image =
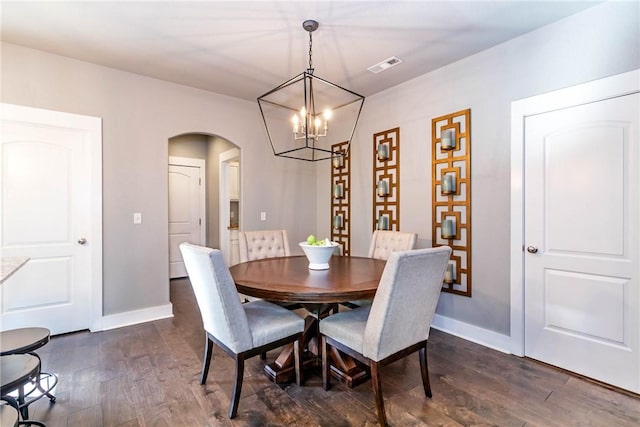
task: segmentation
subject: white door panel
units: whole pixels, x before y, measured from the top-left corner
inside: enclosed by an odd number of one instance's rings
[[[545,316],[544,323],[547,328],[561,332],[572,333],[588,339],[598,340],[620,344],[624,344],[624,287],[628,280],[619,278],[557,270],[545,269],[544,294]]]
[[[524,264],[525,294],[525,355],[636,392],[640,390],[640,370],[638,293],[638,205],[640,188],[638,170],[638,124],[640,97],[637,93],[527,117],[525,123],[525,206],[524,233],[525,245],[537,246],[537,253],[525,253]]]
[[[24,287],[8,286],[5,293],[3,312],[10,312],[28,309],[35,306],[40,307],[52,307],[57,305],[73,303],[72,270],[72,257],[50,257],[30,260],[27,268],[20,272],[21,280],[24,284]]]
[[[5,104],[3,109],[2,134],[0,149],[2,201],[2,215],[0,237],[3,256],[27,256],[31,260],[1,287],[2,329],[8,329],[27,326],[45,326],[55,334],[90,328],[101,312],[96,313],[96,297],[101,304],[101,261],[95,262],[96,255],[101,256],[101,250],[92,245],[101,246],[100,224],[101,214],[96,215],[94,201],[101,200],[101,194],[92,194],[101,182],[96,183],[96,150],[101,151],[99,136],[100,119],[19,107],[11,114],[14,110]],[[94,296],[95,280],[99,280],[100,296]],[[85,238],[88,243],[81,245],[77,240]]]
[[[602,123],[590,126],[579,126],[562,130],[544,137],[545,194],[544,198],[545,208],[545,248],[551,252],[591,253],[595,254],[622,256],[624,251],[623,242],[624,222],[623,213],[625,176],[625,166],[624,161],[627,151],[624,146],[624,124]]]
[[[204,188],[201,184],[203,172],[201,167],[170,164],[169,169],[169,268],[170,278],[185,277],[187,274],[179,248],[179,243],[186,242],[200,245],[204,244],[202,219],[204,206]]]

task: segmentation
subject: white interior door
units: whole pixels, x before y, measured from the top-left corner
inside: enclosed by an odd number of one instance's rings
[[[526,117],[525,123],[524,168],[525,205],[524,226],[524,241],[527,248],[524,259],[525,301],[525,355],[634,392],[640,392],[640,382],[638,261],[639,237],[639,139],[640,95],[636,93]]]
[[[186,277],[187,274],[179,248],[180,243],[187,242],[199,245],[203,245],[205,241],[205,227],[202,221],[205,217],[204,210],[205,191],[204,184],[204,162],[196,159],[188,159],[171,157],[169,168],[169,264],[170,278]]]
[[[1,203],[0,237],[3,256],[25,256],[30,258],[27,264],[0,287],[1,329],[35,326],[47,327],[55,334],[91,328],[94,321],[101,317],[102,294],[101,249],[101,120],[96,118],[3,104],[1,109],[0,170]]]

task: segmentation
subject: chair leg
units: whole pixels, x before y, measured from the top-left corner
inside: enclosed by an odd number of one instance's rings
[[[213,342],[205,332],[205,352],[203,360],[203,364],[200,384],[203,385],[206,383],[207,378],[213,351]]]
[[[234,384],[233,388],[232,397],[231,403],[229,411],[229,418],[232,419],[236,417],[242,387],[244,371],[244,356],[240,354],[236,356],[236,375]]]
[[[425,393],[426,397],[431,398],[432,394],[430,383],[428,369],[426,341],[424,347],[419,349],[419,356],[423,386]]]
[[[261,354],[260,352],[260,359],[264,361],[265,360],[267,359],[267,354],[266,352],[262,352]]]
[[[329,390],[330,384],[329,372],[328,353],[328,348],[326,336],[322,335],[321,338],[321,343],[322,365],[323,388],[325,391]]]
[[[301,346],[301,342],[303,338],[303,333],[298,338],[294,343],[294,362],[296,377],[296,383],[299,387],[302,385],[304,380],[303,375],[302,363]]]
[[[379,366],[377,362],[371,360],[370,365],[371,375],[371,379],[376,408],[378,421],[381,426],[386,427],[387,425],[381,386],[379,371]]]

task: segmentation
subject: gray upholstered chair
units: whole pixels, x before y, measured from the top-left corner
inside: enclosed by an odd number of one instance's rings
[[[302,379],[300,344],[305,322],[301,317],[286,309],[263,300],[240,304],[233,279],[220,251],[187,243],[181,243],[180,248],[186,268],[202,317],[206,337],[206,341],[201,380],[201,384],[205,384],[211,360],[214,343],[236,360],[236,373],[229,413],[229,419],[236,416],[242,386],[245,360],[254,356],[289,343],[294,343],[294,353],[296,376],[296,382],[301,385]]]
[[[246,262],[259,259],[288,256],[290,255],[290,249],[286,230],[264,230],[260,231],[239,231],[239,248],[240,262]]]
[[[290,256],[290,248],[288,240],[287,231],[283,229],[279,230],[243,231],[239,231],[239,255],[241,263],[255,260],[278,257]],[[279,303],[279,305],[287,307],[290,309],[295,309],[301,306],[295,303]],[[252,301],[258,300],[257,298],[240,294],[241,300]]]
[[[381,230],[375,230],[372,236],[369,250],[368,257],[378,259],[387,260],[392,252],[397,251],[404,251],[414,249],[417,238],[417,233],[412,233],[395,231]],[[349,308],[356,308],[361,306],[370,304],[371,300],[358,300],[342,303]]]
[[[323,387],[328,391],[329,385],[328,345],[332,346],[369,366],[379,423],[384,426],[386,422],[379,372],[379,367],[397,360],[418,350],[423,386],[427,398],[432,396],[428,374],[426,344],[442,286],[445,269],[451,253],[451,248],[443,247],[392,252],[388,260],[372,304],[336,314],[322,320],[319,327],[321,335],[323,374]]]
[[[417,234],[397,231],[375,230],[372,236],[368,256],[371,258],[387,260],[392,251],[404,251],[414,249],[417,238]]]

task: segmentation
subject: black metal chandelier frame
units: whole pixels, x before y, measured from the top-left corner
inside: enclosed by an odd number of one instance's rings
[[[307,70],[295,76],[257,98],[258,103],[269,141],[275,156],[283,157],[313,162],[347,155],[349,150],[364,103],[364,96],[315,75],[312,65],[312,32],[318,28],[318,22],[311,20],[303,21],[303,27],[309,34],[309,66]],[[326,136],[319,134],[316,126],[316,134],[309,130],[314,128],[312,119],[321,114],[315,111],[314,82],[339,90],[352,95],[353,99],[332,107],[334,111],[358,102],[357,113],[349,134],[345,151],[333,151],[331,147],[322,147],[318,138]],[[268,105],[297,113],[299,109],[269,100],[267,97],[302,81],[303,87],[303,97],[304,107],[309,114],[305,114],[303,127],[304,131],[301,137],[295,137],[296,133],[294,130],[294,138],[304,140],[304,145],[297,146],[279,151],[276,147],[268,124],[263,105]],[[300,151],[307,152],[311,150],[311,155],[306,157],[299,155]]]

